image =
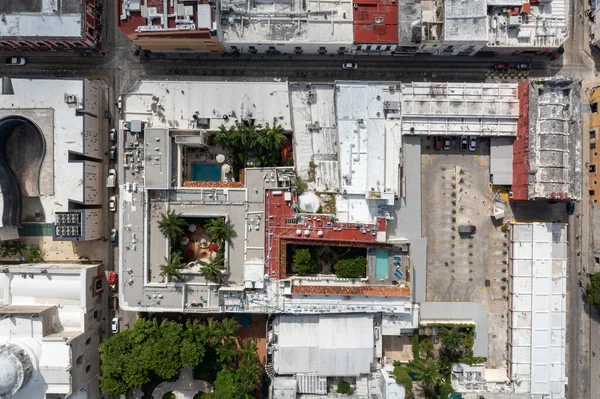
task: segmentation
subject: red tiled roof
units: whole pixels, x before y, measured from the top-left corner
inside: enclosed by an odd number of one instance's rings
[[[321,286],[299,285],[294,285],[292,289],[292,294],[297,295],[347,295],[370,296],[410,296],[410,288],[406,287],[390,286]]]
[[[513,184],[511,188],[512,196],[513,200],[528,200],[528,183],[530,167],[529,162],[529,121],[528,117],[529,113],[529,84],[527,81],[518,85],[519,109],[519,118],[517,124],[518,133],[513,145]]]
[[[396,0],[356,0],[354,3],[353,18],[354,42],[361,44],[398,44],[398,9]]]

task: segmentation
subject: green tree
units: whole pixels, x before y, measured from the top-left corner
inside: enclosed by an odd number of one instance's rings
[[[204,325],[204,336],[209,345],[214,346],[221,342],[223,335],[221,325],[218,321],[212,318],[208,318],[207,322]]]
[[[463,335],[460,331],[458,326],[454,325],[450,327],[442,327],[439,332],[442,344],[444,350],[455,356],[459,353],[463,346],[464,339]]]
[[[236,359],[239,353],[237,349],[235,340],[229,339],[230,340],[225,340],[222,344],[216,347],[216,350],[219,357],[219,362],[227,366],[232,366]]]
[[[301,249],[295,249],[293,257],[293,267],[296,272],[301,275],[307,274],[311,274],[317,272],[318,268],[317,262],[314,258],[313,253],[309,249],[305,248]]]
[[[224,243],[231,243],[231,239],[236,236],[236,232],[232,227],[230,220],[221,217],[211,219],[206,223],[205,227],[206,233],[210,236],[212,241],[222,247]]]
[[[596,273],[591,276],[590,281],[586,286],[586,292],[587,300],[594,308],[600,309],[600,273]]]
[[[427,397],[432,397],[435,393],[435,387],[441,379],[440,375],[438,365],[434,360],[429,359],[423,360],[420,359],[409,362],[408,367],[409,372],[414,375],[416,380],[419,382]]]
[[[437,398],[444,399],[446,399],[455,391],[452,386],[450,382],[450,381],[447,380],[437,385],[436,389],[437,393]]]
[[[199,273],[208,281],[215,281],[221,284],[223,279],[225,275],[224,270],[224,251],[222,247],[215,257],[209,262],[200,260],[196,261],[203,266]]]
[[[353,390],[348,382],[344,381],[342,381],[338,384],[337,389],[337,393],[348,395],[349,395],[353,394]]]
[[[412,390],[412,379],[409,374],[405,367],[400,366],[396,366],[393,371],[393,375],[395,379],[398,384],[404,386],[404,387],[408,392],[408,390]]]
[[[337,261],[334,266],[334,270],[336,277],[341,278],[356,278],[364,276],[366,273],[367,258],[363,256],[354,258],[344,258]]]
[[[35,263],[44,262],[44,257],[42,254],[40,247],[37,245],[31,245],[29,246],[28,246],[24,253],[25,261],[29,263]]]
[[[433,358],[434,351],[434,347],[433,344],[430,339],[424,338],[426,339],[421,340],[419,344],[419,350],[421,359],[422,358]]]
[[[256,391],[262,371],[257,359],[250,360],[243,358],[239,361],[236,373],[238,383],[237,384],[239,392],[244,399],[254,397],[253,395]]]
[[[251,362],[258,361],[257,346],[257,341],[252,339],[246,339],[241,342],[239,352],[240,357],[241,361]]]
[[[240,324],[236,320],[232,318],[223,318],[220,323],[220,327],[222,331],[222,335],[225,340],[235,340],[236,334],[240,328]]]
[[[214,388],[213,392],[207,393],[204,395],[203,399],[240,399],[242,398],[241,394],[238,389],[237,384],[237,379],[236,372],[228,369],[224,369],[218,372],[217,377],[214,383]]]
[[[267,124],[266,128],[258,132],[258,135],[254,149],[257,156],[258,163],[262,166],[277,166],[281,165],[282,157],[281,159],[282,145],[287,141],[287,137],[283,134],[284,130],[281,125],[275,124],[271,126]]]
[[[19,240],[13,240],[8,242],[11,248],[11,253],[14,255],[19,254],[17,255],[24,256],[25,251],[27,251],[28,247],[28,246]]]
[[[185,235],[184,228],[186,224],[185,220],[181,216],[181,214],[176,214],[174,210],[171,210],[166,213],[162,213],[160,216],[161,218],[158,224],[159,230],[163,235],[164,237],[174,241],[181,239]]]
[[[181,262],[182,260],[178,253],[174,253],[171,255],[171,259],[165,257],[165,263],[159,266],[161,270],[161,275],[165,276],[167,282],[171,282],[174,279],[181,281],[183,281],[183,276],[180,271],[185,267]]]
[[[182,366],[197,366],[201,363],[206,351],[204,346],[205,340],[205,331],[203,325],[198,320],[188,321],[186,323],[186,328],[183,330],[181,342],[181,350],[180,354]]]

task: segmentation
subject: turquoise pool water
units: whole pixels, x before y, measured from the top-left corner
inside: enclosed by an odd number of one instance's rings
[[[388,262],[389,250],[385,249],[376,249],[376,279],[386,279],[388,276]]]
[[[221,181],[221,164],[203,164],[197,163],[192,165],[192,181],[212,181],[217,182]]]

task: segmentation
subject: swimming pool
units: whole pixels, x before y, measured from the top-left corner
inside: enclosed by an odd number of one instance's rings
[[[194,163],[192,166],[192,181],[206,181],[221,182],[221,165],[219,164]]]
[[[388,262],[389,250],[385,249],[376,249],[376,279],[386,279],[388,276]]]

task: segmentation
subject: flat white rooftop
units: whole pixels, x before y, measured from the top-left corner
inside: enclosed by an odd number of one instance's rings
[[[65,0],[58,2],[54,0],[29,0],[27,1],[16,1],[0,2],[0,13],[3,17],[3,21],[0,25],[0,37],[30,38],[55,37],[81,37],[83,20],[82,13],[82,0]]]
[[[288,88],[287,82],[221,82],[191,81],[139,80],[124,95],[124,121],[140,120],[146,122],[146,127],[161,127],[186,130],[200,129],[199,120],[207,119],[209,123],[207,130],[216,130],[222,125],[230,126],[243,119],[254,119],[256,125],[261,125],[277,123],[287,130],[291,130]]]
[[[308,43],[329,43],[334,42],[353,43],[353,15],[352,2],[347,0],[332,2],[316,0],[283,2],[272,2],[225,0],[221,2],[221,14],[228,21],[222,25],[223,33],[223,38],[226,43],[273,43],[277,42]]]
[[[459,135],[516,136],[517,132],[517,120],[519,116],[519,100],[516,84],[498,83],[436,83],[425,82],[402,84],[402,134],[431,135]]]
[[[69,162],[69,153],[85,154],[97,158],[101,158],[98,142],[99,119],[91,115],[77,113],[77,109],[85,109],[91,113],[98,113],[100,92],[98,87],[93,83],[84,79],[38,79],[10,78],[13,94],[0,94],[0,119],[15,115],[24,117],[37,124],[44,136],[46,152],[40,173],[39,186],[39,193],[45,219],[44,222],[54,222],[54,213],[68,211],[69,200],[83,202],[85,198],[85,170],[83,162]],[[67,94],[73,96],[74,102],[69,103],[64,99]]]
[[[524,3],[507,0],[488,0],[488,5],[497,5],[490,14],[488,23],[489,37],[488,47],[527,47],[550,48],[559,47],[567,38],[569,33],[567,24],[568,10],[568,2],[564,0],[555,0],[537,5],[530,5],[530,13],[523,13],[509,17],[507,14],[509,2],[511,7],[521,7]]]
[[[567,253],[567,224],[559,223],[517,223],[512,225],[511,270],[511,308],[510,312],[511,340],[510,360],[511,364],[511,379],[517,382],[514,386],[515,392],[546,396],[563,399],[567,380],[565,368],[566,301]]]

